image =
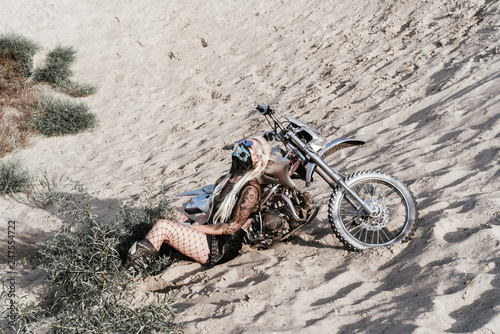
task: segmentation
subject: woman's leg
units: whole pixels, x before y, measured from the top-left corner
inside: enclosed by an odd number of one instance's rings
[[[206,235],[188,226],[177,223],[176,221],[163,219],[158,221],[148,233],[146,237],[158,251],[164,242],[168,244],[183,254],[202,264],[207,264],[209,260],[210,249],[208,244]],[[177,221],[182,222],[189,218],[181,212],[176,211],[176,215]]]

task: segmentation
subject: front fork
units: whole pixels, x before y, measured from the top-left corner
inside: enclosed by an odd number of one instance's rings
[[[355,207],[359,205],[370,216],[377,216],[377,210],[367,203],[350,187],[347,184],[341,176],[336,172],[327,166],[328,170],[326,172],[324,168],[317,168],[316,171],[332,188],[335,188],[335,184],[337,184],[343,188],[346,192],[348,201]]]
[[[349,198],[356,203],[366,211],[368,215],[373,216],[377,215],[378,210],[367,203],[351,188],[347,184],[344,180],[341,175],[329,167],[323,160],[320,156],[315,153],[311,152],[301,140],[294,135],[296,134],[291,134],[290,137],[294,143],[302,148],[304,152],[309,152],[309,159],[317,165],[316,171],[333,189],[337,185],[341,186],[346,192]]]

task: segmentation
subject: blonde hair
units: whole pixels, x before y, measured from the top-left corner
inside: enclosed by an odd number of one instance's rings
[[[225,223],[229,221],[234,207],[238,199],[238,195],[245,184],[251,180],[257,180],[265,170],[271,154],[271,146],[264,137],[258,136],[248,139],[260,145],[252,145],[257,155],[260,159],[254,166],[254,168],[243,175],[241,179],[236,182],[233,188],[225,197],[213,217],[213,222],[217,223],[221,222]],[[232,175],[228,174],[224,178],[215,189],[212,198],[211,206],[213,209],[213,200],[222,190],[224,186],[229,180]]]

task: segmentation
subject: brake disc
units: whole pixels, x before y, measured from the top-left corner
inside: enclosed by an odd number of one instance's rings
[[[375,199],[370,199],[365,202],[377,210],[374,215],[367,215],[365,214],[362,220],[360,225],[365,229],[371,231],[377,231],[382,229],[388,224],[390,217],[389,209],[387,207],[382,201]]]

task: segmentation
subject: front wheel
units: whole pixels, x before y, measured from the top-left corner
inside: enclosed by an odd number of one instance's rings
[[[350,198],[342,187],[338,186],[331,197],[329,205],[329,220],[334,233],[348,248],[355,250],[362,250],[379,246],[388,246],[411,239],[417,228],[418,213],[415,200],[409,189],[399,180],[388,174],[376,171],[364,171],[348,176],[345,181],[364,201],[376,210],[376,214],[370,215]]]

